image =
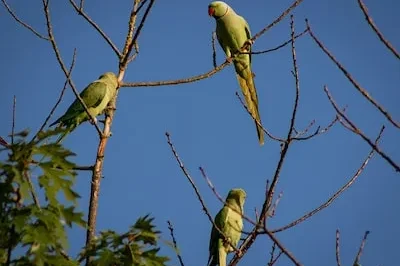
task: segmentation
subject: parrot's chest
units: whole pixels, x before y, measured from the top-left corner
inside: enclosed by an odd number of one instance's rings
[[[244,44],[247,39],[245,29],[236,23],[229,23],[229,21],[218,21],[217,24],[216,30],[218,37],[221,41],[223,46],[225,46],[229,47],[232,52],[235,52],[239,50]]]

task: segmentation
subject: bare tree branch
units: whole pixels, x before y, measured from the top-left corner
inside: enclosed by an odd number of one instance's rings
[[[258,54],[262,54],[271,52],[276,51],[284,47],[292,42],[292,39],[289,39],[289,40],[283,43],[276,47],[269,49],[261,51],[252,51],[251,53],[247,52],[243,52],[243,54],[253,54],[257,55]],[[299,34],[298,34],[293,38],[296,39],[302,36],[309,31],[307,30],[309,29],[305,29],[304,31]]]
[[[371,231],[366,231],[365,233],[362,241],[358,252],[353,265],[355,266],[359,265],[360,258],[362,254],[367,238],[370,232]]]
[[[335,102],[328,89],[327,86],[324,86],[324,90],[327,95],[329,100],[339,116],[343,118],[352,128],[352,132],[353,132],[358,135],[363,139],[383,158],[398,172],[400,172],[400,168],[387,154],[382,151],[381,151],[379,147],[375,144],[352,122],[339,108]]]
[[[124,53],[122,58],[121,61],[120,65],[127,65],[125,64],[129,63],[129,56],[131,52],[133,47],[137,40],[139,36],[152,7],[155,1],[156,0],[150,0],[150,2],[146,9],[141,21],[132,39],[126,42],[129,45],[125,46],[124,51],[125,53],[125,49],[127,49],[126,54]],[[138,0],[134,1],[136,2]]]
[[[341,266],[340,257],[340,233],[338,229],[336,231],[336,250],[335,248],[336,252],[335,251],[336,255],[337,266]]]
[[[118,57],[119,58],[121,58],[121,54],[117,47],[115,45],[110,38],[97,24],[97,23],[92,20],[83,10],[83,5],[84,1],[82,0],[80,1],[80,5],[78,6],[75,2],[74,0],[69,0],[69,1],[77,13],[83,17],[103,38],[110,46],[115,53]]]
[[[297,0],[293,2],[291,6],[286,9],[282,14],[266,27],[259,32],[251,38],[251,42],[252,40],[253,42],[267,31],[271,28],[275,26],[277,24],[285,17],[295,8],[304,0]]]
[[[268,266],[273,266],[277,261],[283,253],[284,252],[280,251],[279,252],[277,256],[275,256],[276,244],[274,241],[273,243],[270,254],[270,259],[267,265]]]
[[[89,117],[96,129],[100,137],[102,134],[101,130],[97,124],[96,122],[95,124],[96,119],[91,115],[86,105],[83,100],[80,96],[73,82],[70,78],[68,78],[69,74],[68,70],[65,65],[62,59],[61,55],[54,37],[51,21],[50,16],[49,4],[49,0],[42,0],[45,15],[48,35],[50,41],[57,60],[62,70],[67,78],[68,82],[72,89],[76,97],[79,101],[85,110],[85,111]]]
[[[269,213],[269,217],[271,217],[275,216],[275,213],[278,205],[283,195],[283,192],[280,192],[277,198],[272,206],[270,211]]]
[[[378,28],[375,24],[371,17],[369,16],[367,7],[365,5],[362,0],[357,0],[360,7],[365,17],[365,18],[370,26],[377,35],[383,44],[399,59],[400,59],[400,55],[388,40],[387,41],[381,32],[380,32]]]
[[[45,37],[36,31],[33,27],[28,24],[24,22],[20,19],[19,18],[10,7],[7,3],[6,0],[1,0],[3,4],[7,10],[10,15],[20,24],[24,27],[26,28],[34,34],[41,39],[43,39],[49,41],[49,38]]]
[[[285,226],[282,227],[271,231],[273,233],[281,232],[290,228],[306,220],[320,211],[324,209],[330,205],[335,200],[347,189],[354,183],[364,170],[367,165],[372,157],[375,151],[376,150],[372,149],[366,158],[350,180],[345,184],[337,191],[325,202],[318,207],[299,218]],[[375,141],[376,145],[377,144],[382,135],[382,134],[384,130],[384,126],[383,125]]]
[[[284,247],[284,246],[275,236],[275,235],[268,230],[266,230],[267,235],[273,240],[284,254],[297,266],[301,266],[302,265],[294,256],[288,249]]]
[[[35,141],[34,140],[37,136],[45,127],[48,122],[51,118],[58,105],[59,105],[63,97],[68,85],[73,68],[75,64],[76,56],[76,49],[74,49],[73,57],[72,58],[72,62],[67,74],[66,80],[64,84],[58,99],[48,115],[42,125],[32,139],[31,142]]]
[[[258,126],[260,126],[267,136],[272,139],[279,142],[284,143],[285,141],[284,139],[277,137],[273,135],[257,120],[255,116],[252,115],[252,114],[245,103],[244,102],[238,92],[235,92],[235,94],[237,97],[239,101],[243,107],[254,121],[256,122]]]
[[[167,221],[168,225],[168,229],[170,230],[170,234],[172,239],[176,254],[180,264],[180,266],[184,266],[183,260],[179,252],[179,251],[178,247],[177,242],[174,235],[174,229],[171,222],[169,221]]]
[[[400,128],[400,124],[397,122],[393,120],[390,113],[373,98],[370,95],[365,89],[361,87],[361,86],[350,74],[344,67],[333,55],[322,43],[314,34],[310,27],[310,26],[307,19],[306,18],[306,22],[309,33],[312,38],[316,43],[323,51],[336,65],[357,90],[372,104],[388,119],[390,123],[394,125],[395,127]]]
[[[277,166],[274,177],[271,184],[269,191],[268,189],[268,194],[262,210],[260,220],[261,218],[263,222],[265,218],[266,220],[266,215],[271,206],[271,204],[274,194],[275,188],[279,178],[280,172],[290,144],[291,142],[291,138],[295,123],[296,116],[299,98],[300,91],[298,71],[296,55],[295,47],[294,32],[295,32],[293,14],[291,17],[291,34],[292,40],[291,44],[292,48],[292,56],[296,90],[295,95],[295,100],[287,136],[286,141],[283,146],[280,159]]]
[[[236,246],[232,244],[220,228],[215,224],[214,220],[210,214],[210,213],[204,202],[204,201],[198,189],[188,171],[181,160],[170,138],[170,135],[167,131],[165,134],[167,138],[167,142],[170,147],[173,154],[179,166],[186,177],[187,178],[196,194],[199,201],[202,206],[205,213],[209,220],[218,231],[220,235],[224,237],[225,241],[233,248],[236,254],[241,254],[240,250],[238,250]],[[235,209],[229,208],[233,211]]]
[[[235,54],[230,58],[227,59],[224,63],[210,71],[203,74],[198,75],[188,78],[181,79],[175,80],[160,81],[150,82],[124,82],[120,87],[151,87],[158,86],[175,85],[189,83],[204,79],[209,77],[213,75],[221,70],[228,65],[232,63],[227,60],[234,58],[238,54],[244,51],[245,48],[248,48],[246,43],[239,52]],[[278,23],[304,0],[297,0],[288,8],[277,18],[270,24],[263,29],[258,33],[252,37],[251,41],[253,42],[267,31]]]

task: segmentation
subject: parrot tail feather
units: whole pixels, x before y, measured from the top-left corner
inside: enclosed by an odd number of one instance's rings
[[[224,247],[223,247],[219,249],[219,256],[218,260],[219,258],[218,262],[219,261],[218,265],[221,266],[226,266],[226,260],[227,254]]]
[[[262,127],[260,115],[258,109],[258,99],[256,90],[253,79],[253,74],[250,69],[243,69],[243,75],[236,74],[236,76],[240,86],[245,99],[245,101],[247,108],[254,120],[256,125],[259,142],[261,146],[264,144],[264,131]],[[243,78],[242,76],[246,77],[248,78]],[[259,124],[256,122],[258,120]]]

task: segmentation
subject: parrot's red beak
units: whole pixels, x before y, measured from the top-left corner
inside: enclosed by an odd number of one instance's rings
[[[213,7],[209,7],[208,10],[208,12],[209,16],[213,16],[215,11]]]

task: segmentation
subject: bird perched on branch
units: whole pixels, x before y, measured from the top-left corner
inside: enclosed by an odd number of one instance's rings
[[[95,119],[94,123],[98,122],[95,117],[103,113],[109,103],[115,95],[118,87],[118,81],[116,75],[111,72],[106,72],[99,77],[99,78],[88,85],[80,94],[80,96],[85,104],[91,116]],[[50,127],[56,124],[60,124],[61,127],[65,127],[67,130],[59,138],[56,142],[60,142],[64,137],[75,129],[80,124],[90,119],[81,102],[76,98],[63,115],[50,125]]]
[[[209,246],[209,255],[208,266],[213,266],[217,265],[222,266],[226,266],[226,254],[235,250],[232,246],[236,247],[240,239],[243,226],[243,220],[242,216],[245,209],[243,209],[246,196],[246,192],[242,189],[238,188],[230,190],[226,199],[226,205],[219,211],[214,220],[214,224],[212,228]]]
[[[254,84],[253,74],[251,68],[251,43],[252,45],[251,34],[249,26],[245,19],[237,14],[235,12],[229,5],[221,1],[214,1],[208,5],[208,14],[216,19],[216,32],[219,43],[228,58],[239,52],[242,47],[246,44],[248,48],[247,48],[241,52],[247,52],[247,54],[238,54],[233,60],[237,79],[241,88],[248,109],[253,118],[260,123],[260,126],[256,121],[257,132],[260,145],[264,145],[264,132],[261,125],[261,119],[258,108],[258,100],[256,88]]]

